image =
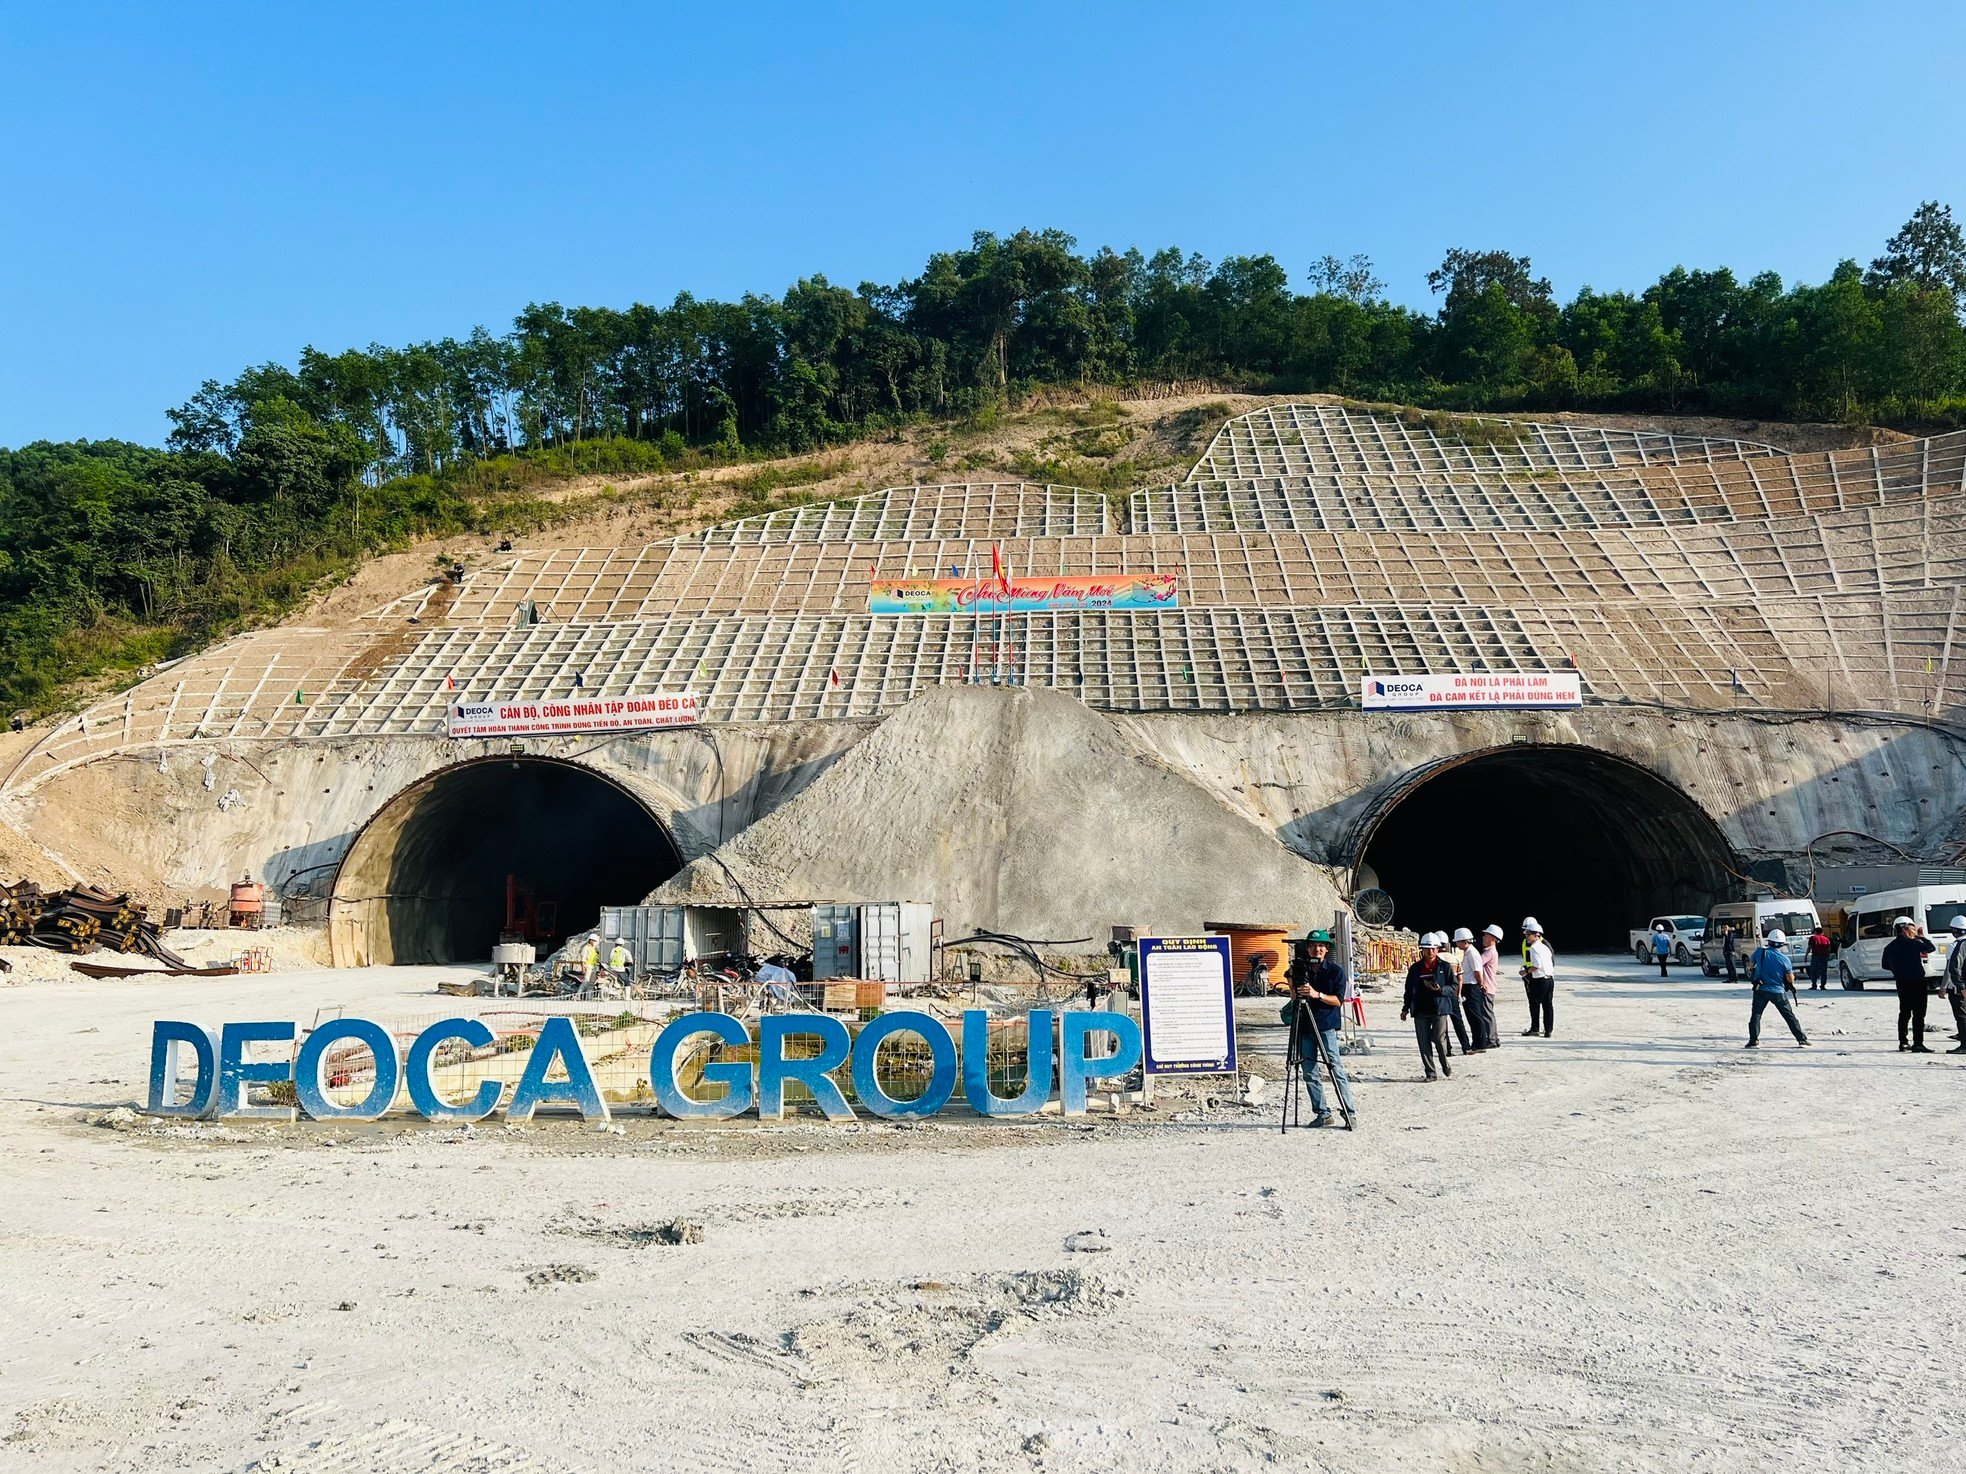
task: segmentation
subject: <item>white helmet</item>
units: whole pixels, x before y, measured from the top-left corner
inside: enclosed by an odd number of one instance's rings
[[[1664,923],[1655,923],[1653,929],[1655,932],[1664,933],[1667,929]]]
[[[1765,942],[1776,945],[1783,945],[1786,941],[1785,933],[1780,928],[1774,928],[1767,932],[1764,937]]]
[[[1465,927],[1455,929],[1451,939],[1455,942],[1467,941],[1472,942],[1474,938],[1471,930]]]
[[[1505,932],[1498,924],[1490,923],[1484,929],[1483,935],[1492,937],[1500,940],[1505,936]]]
[[[1955,915],[1949,923],[1949,929],[1956,931],[1966,931],[1966,915]]]
[[[1439,933],[1428,932],[1421,935],[1418,945],[1424,948],[1437,948],[1443,943]]]
[[[1525,933],[1542,934],[1541,924],[1532,915],[1524,918],[1520,929]]]
[[[1911,916],[1900,916],[1893,921],[1892,925],[1894,929],[1906,927],[1916,927],[1916,922]]]

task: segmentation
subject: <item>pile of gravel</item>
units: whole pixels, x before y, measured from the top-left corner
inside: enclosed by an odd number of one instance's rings
[[[951,937],[982,927],[1045,939],[1104,938],[1114,922],[1188,934],[1214,919],[1259,919],[1294,926],[1328,923],[1336,897],[1329,876],[1129,738],[1106,716],[1061,693],[1042,688],[942,687],[900,708],[793,799],[663,885],[648,898],[653,903],[740,904],[754,902],[900,900],[933,902]]]

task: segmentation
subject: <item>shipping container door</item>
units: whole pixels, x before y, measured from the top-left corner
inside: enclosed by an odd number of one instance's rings
[[[902,943],[899,905],[895,903],[879,903],[861,906],[860,946],[862,971],[859,975],[870,981],[901,982]]]

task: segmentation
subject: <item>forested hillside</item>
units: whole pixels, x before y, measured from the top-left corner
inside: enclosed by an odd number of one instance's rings
[[[814,276],[773,297],[609,309],[534,304],[504,333],[329,354],[305,347],[294,365],[265,364],[205,385],[175,411],[167,450],[110,442],[38,443],[0,455],[0,704],[46,706],[73,678],[152,661],[282,609],[362,552],[445,532],[522,525],[548,511],[531,493],[543,480],[576,472],[651,471],[811,449],[920,423],[985,414],[1036,387],[1204,378],[1272,392],[1322,391],[1469,410],[1611,409],[1946,426],[1966,420],[1966,242],[1947,207],[1926,203],[1867,268],[1846,261],[1820,286],[1676,267],[1640,293],[1585,290],[1561,304],[1526,256],[1454,250],[1428,278],[1438,303],[1430,313],[1392,304],[1365,258],[1322,258],[1299,285],[1271,255],[1208,262],[1177,250],[1084,253],[1062,232],[979,233],[967,249],[932,255],[916,279],[849,290]]]

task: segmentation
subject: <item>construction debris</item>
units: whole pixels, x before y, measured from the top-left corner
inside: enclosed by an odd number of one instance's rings
[[[45,891],[32,880],[21,880],[11,886],[0,885],[0,945],[30,945],[60,952],[86,954],[100,949],[124,953],[139,953],[158,959],[174,970],[199,971],[190,963],[164,945],[160,926],[148,919],[146,907],[133,902],[129,894],[115,895],[84,884],[59,891]]]

